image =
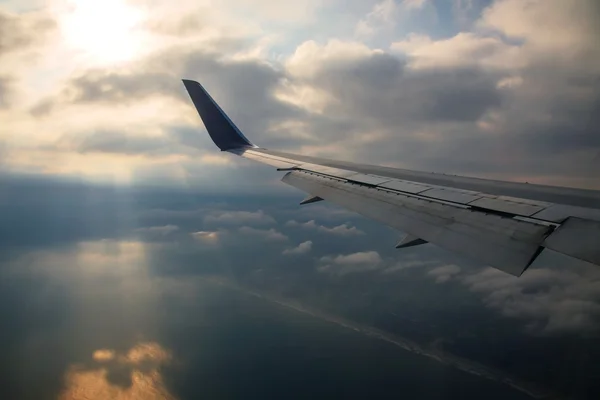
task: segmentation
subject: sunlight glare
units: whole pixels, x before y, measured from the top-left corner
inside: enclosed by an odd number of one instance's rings
[[[143,18],[141,11],[128,5],[124,0],[105,0],[101,1],[89,0],[68,0],[68,10],[63,16],[61,26],[65,42],[68,46],[80,52],[89,57],[91,62],[101,64],[108,64],[130,60],[141,50],[141,31],[136,29]]]

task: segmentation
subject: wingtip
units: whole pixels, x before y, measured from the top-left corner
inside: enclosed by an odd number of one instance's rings
[[[247,139],[200,83],[194,80],[182,78],[182,81],[209,134],[215,144],[223,151],[238,148],[253,147],[257,147]]]

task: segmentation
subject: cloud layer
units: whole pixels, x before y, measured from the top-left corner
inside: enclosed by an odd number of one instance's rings
[[[13,109],[0,133],[7,144],[3,161],[11,170],[102,178],[101,164],[113,166],[106,172],[121,180],[159,181],[162,174],[170,185],[203,182],[230,161],[209,157],[215,152],[179,81],[183,77],[201,80],[243,130],[260,145],[307,153],[421,169],[596,188],[599,146],[597,133],[598,77],[600,73],[600,52],[596,44],[598,7],[590,0],[540,2],[496,1],[485,7],[463,9],[472,19],[450,32],[401,32],[394,28],[404,19],[425,21],[432,14],[442,25],[455,16],[443,14],[432,1],[393,2],[388,0],[347,9],[355,19],[342,20],[329,35],[311,40],[301,28],[305,23],[320,24],[327,19],[322,3],[304,4],[293,16],[303,23],[259,29],[257,23],[291,17],[269,2],[248,2],[255,19],[238,20],[228,1],[214,8],[185,1],[180,12],[169,11],[160,0],[147,9],[134,9],[144,2],[129,3],[137,25],[123,36],[140,39],[146,45],[118,64],[83,57],[69,42],[64,20],[80,17],[77,10],[63,16],[47,12],[2,14],[2,55],[7,71],[1,70],[2,107]],[[70,74],[48,74],[57,67],[56,55],[72,56],[76,66]],[[23,51],[34,51],[41,60],[38,67],[19,70]],[[33,28],[51,31],[58,29],[67,37],[62,43],[56,35],[29,35]],[[43,90],[34,91],[32,84],[47,75]],[[15,132],[31,131],[31,139],[24,143]]]

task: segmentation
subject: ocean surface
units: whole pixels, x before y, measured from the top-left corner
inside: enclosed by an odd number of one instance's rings
[[[232,288],[201,280],[178,282],[170,280],[161,288],[161,283],[119,296],[97,292],[60,312],[56,307],[67,306],[72,298],[68,291],[47,287],[46,291],[54,292],[45,303],[24,299],[25,313],[9,313],[12,325],[4,330],[2,372],[1,399],[96,399],[105,398],[134,399],[245,399],[284,398],[367,398],[451,399],[455,398],[520,399],[529,397],[504,385],[466,373],[353,330]]]

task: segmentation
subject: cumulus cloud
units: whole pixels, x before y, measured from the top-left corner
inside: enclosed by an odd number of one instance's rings
[[[329,228],[330,227],[320,226],[317,229],[322,232],[343,236],[362,235],[365,233],[353,226],[349,226],[348,224],[342,224],[340,225]]]
[[[244,227],[240,227],[238,231],[243,234],[252,236],[260,238],[264,240],[271,241],[284,241],[288,240],[288,237],[282,233],[278,231],[273,228],[267,230],[265,229],[258,229],[246,226],[242,226]]]
[[[293,248],[287,249],[286,249],[281,253],[284,255],[307,254],[306,253],[310,252],[310,251],[312,247],[312,241],[309,240],[301,243],[297,246]]]
[[[443,266],[437,267],[429,271],[428,275],[434,278],[436,283],[443,283],[451,279],[455,275],[459,274],[461,270],[460,266],[454,265],[445,265]]]
[[[316,220],[310,220],[306,222],[299,222],[295,220],[291,220],[286,222],[285,226],[290,227],[296,227],[315,228],[315,230],[318,226],[315,221]]]
[[[318,271],[321,272],[340,276],[352,273],[375,270],[379,268],[382,264],[382,259],[378,252],[374,251],[368,251],[364,252],[359,252],[348,254],[342,254],[335,256],[325,256],[320,259],[320,262],[324,264],[318,268]]]
[[[299,222],[295,220],[287,221],[285,225],[289,227],[298,227],[303,228],[314,229],[320,232],[343,236],[363,235],[364,232],[346,223],[332,227],[328,227],[323,225],[316,224],[315,220],[310,220],[306,222]]]
[[[271,224],[275,223],[275,219],[262,210],[258,210],[254,212],[246,211],[216,211],[212,212],[204,218],[205,223],[209,223],[217,225],[246,225],[250,224],[257,225]]]
[[[413,69],[470,67],[477,66],[493,70],[512,69],[522,67],[523,63],[519,46],[507,43],[496,37],[480,36],[471,32],[461,32],[451,38],[436,40],[432,40],[428,35],[410,34],[407,39],[392,43],[391,49],[400,51],[409,56],[409,67]]]

